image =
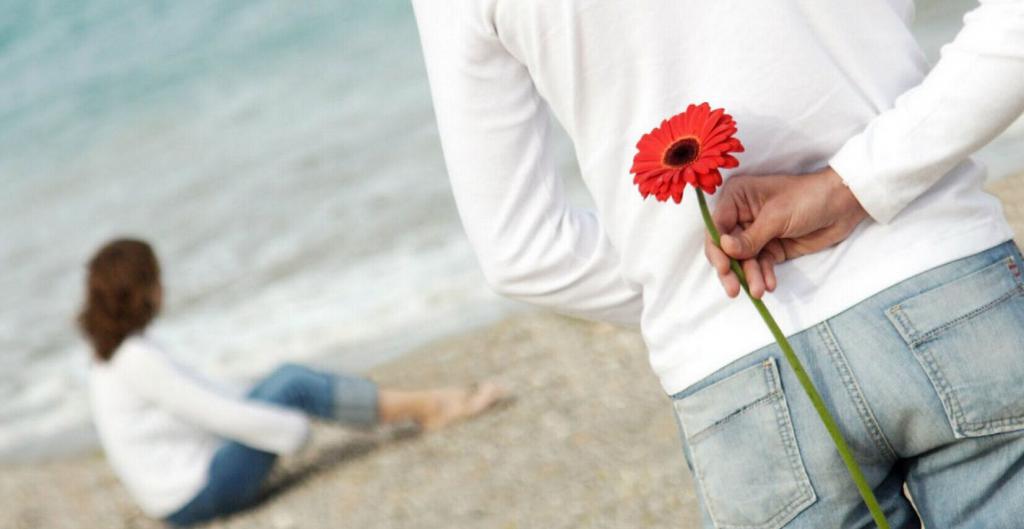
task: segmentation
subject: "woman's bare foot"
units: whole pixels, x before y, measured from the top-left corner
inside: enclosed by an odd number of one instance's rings
[[[415,419],[424,431],[430,431],[437,430],[451,424],[480,414],[493,406],[506,397],[506,390],[498,384],[489,381],[462,388],[447,388],[431,391],[432,402],[425,406],[422,414]]]
[[[433,431],[458,421],[478,415],[490,408],[507,397],[507,391],[495,382],[488,381],[463,388],[444,388],[419,391],[381,390],[379,397],[379,412],[381,421],[385,423],[412,421],[418,424],[423,430]]]

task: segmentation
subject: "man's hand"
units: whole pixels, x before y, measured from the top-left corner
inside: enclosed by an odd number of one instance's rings
[[[729,256],[739,261],[747,278],[751,294],[756,298],[776,288],[775,265],[789,259],[823,250],[844,240],[867,215],[865,211],[838,174],[829,167],[819,172],[802,175],[733,176],[720,188],[713,218],[721,234],[721,249],[715,246],[710,237],[706,237],[705,252],[708,259],[718,272],[720,281],[730,297],[738,296],[740,289],[739,280],[730,269]]]

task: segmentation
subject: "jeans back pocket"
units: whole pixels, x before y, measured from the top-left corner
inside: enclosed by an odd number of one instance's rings
[[[974,437],[1024,429],[1024,287],[1019,276],[1020,265],[1010,255],[979,270],[914,296],[887,309],[886,315],[902,336],[925,371],[941,401],[956,438]]]
[[[684,437],[689,448],[694,476],[710,519],[718,529],[779,529],[817,500],[799,452],[789,410],[781,385],[777,363],[774,358],[770,358],[674,401],[674,407],[682,425]]]

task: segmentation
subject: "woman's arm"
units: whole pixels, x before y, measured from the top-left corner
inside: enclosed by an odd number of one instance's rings
[[[872,218],[886,224],[912,201],[927,190],[949,171],[1008,127],[1024,110],[1024,0],[981,0],[980,6],[964,16],[964,26],[953,42],[943,48],[941,58],[921,84],[900,96],[893,107],[874,118],[864,131],[850,139],[828,163],[840,175]]]
[[[304,445],[309,435],[309,420],[303,413],[282,407],[230,397],[216,390],[200,378],[173,363],[159,348],[143,339],[134,339],[113,358],[116,375],[125,383],[144,398],[171,412],[182,420],[223,437],[260,450],[280,454],[294,453]]]
[[[550,141],[550,117],[545,103],[536,91],[527,68],[508,53],[483,15],[471,8],[477,4],[455,1],[413,0],[445,158],[460,217],[488,282],[500,294],[582,317],[638,326],[642,302],[640,293],[626,283],[620,275],[619,259],[594,212],[570,207],[554,169]]]

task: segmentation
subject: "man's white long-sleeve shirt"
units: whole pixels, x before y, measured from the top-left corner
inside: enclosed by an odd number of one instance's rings
[[[808,173],[831,163],[871,215],[847,240],[828,250],[779,265],[777,290],[765,300],[787,335],[801,331],[912,275],[990,247],[1013,237],[997,200],[983,191],[984,169],[968,156],[999,133],[1024,110],[1024,0],[986,0],[965,18],[965,26],[931,72],[908,27],[914,9],[911,0],[788,0],[773,2],[672,0],[413,0],[447,166],[460,216],[489,282],[505,295],[584,317],[640,326],[655,370],[668,394],[674,393],[774,340],[750,303],[726,298],[702,252],[704,229],[692,189],[685,193],[682,205],[642,201],[628,171],[639,136],[690,104],[706,101],[733,114],[746,150],[735,174]],[[596,212],[569,207],[552,160],[550,133],[552,115],[572,138],[583,179],[596,204]]]

